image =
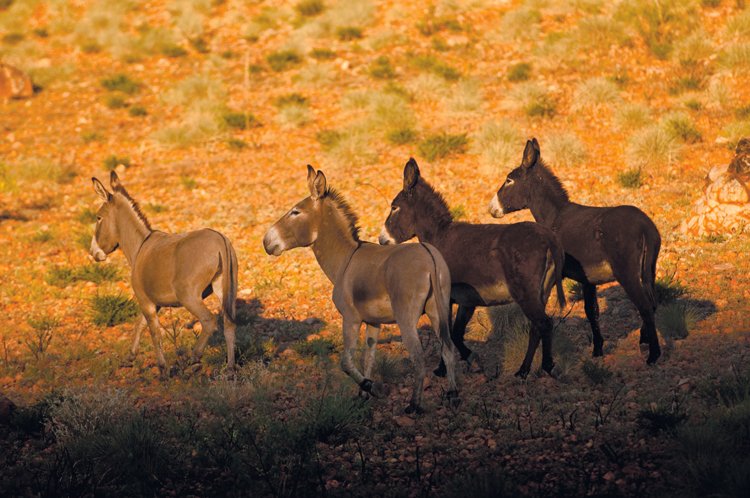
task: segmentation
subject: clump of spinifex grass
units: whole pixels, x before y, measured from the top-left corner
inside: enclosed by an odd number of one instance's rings
[[[531,75],[532,67],[530,63],[523,62],[512,65],[509,70],[507,75],[507,79],[512,82],[518,82],[525,81],[529,80]]]
[[[415,68],[438,75],[448,81],[457,81],[461,76],[460,72],[456,69],[432,55],[425,55],[413,54],[409,56],[409,61]]]
[[[139,312],[137,304],[133,300],[118,293],[119,294],[100,294],[93,297],[90,302],[90,315],[92,320],[95,325],[109,327],[128,322],[135,318]]]
[[[483,168],[486,173],[494,174],[503,172],[517,159],[519,148],[522,144],[521,136],[517,129],[506,121],[497,122],[491,121],[484,124],[476,135],[472,139],[472,152],[480,154]]]
[[[119,280],[120,274],[117,267],[105,264],[91,264],[76,268],[66,267],[54,267],[49,270],[45,278],[47,283],[58,287],[65,287],[75,282],[84,281],[100,283]]]
[[[585,162],[588,156],[585,146],[575,133],[571,132],[562,132],[552,135],[546,139],[544,147],[545,153],[545,157],[553,164],[557,166],[570,167],[579,166]]]
[[[668,166],[674,163],[679,156],[681,149],[681,144],[661,126],[657,124],[644,128],[632,135],[628,142],[625,154],[626,162],[631,168],[652,168],[662,166]]]
[[[266,58],[266,60],[273,71],[282,72],[298,66],[302,64],[302,58],[300,54],[294,50],[290,49],[270,53]]]
[[[699,316],[698,311],[688,303],[676,301],[665,305],[658,308],[657,315],[657,325],[660,331],[665,337],[673,339],[685,339],[698,320]]]
[[[506,107],[523,111],[528,117],[553,117],[556,113],[557,103],[549,91],[537,83],[531,82],[525,83],[521,83],[512,88],[509,97],[504,103]]]
[[[577,86],[574,92],[571,106],[571,110],[576,111],[582,111],[586,110],[593,111],[620,101],[619,90],[616,84],[604,78],[591,78],[584,81]]]
[[[441,133],[433,134],[426,137],[419,145],[418,149],[421,155],[430,161],[437,159],[441,159],[454,154],[463,154],[466,150],[469,142],[466,134],[451,134],[443,132]]]
[[[101,80],[101,85],[109,91],[118,91],[128,95],[132,95],[138,92],[141,86],[141,84],[124,74],[121,73]]]
[[[630,189],[635,189],[640,187],[644,184],[642,169],[639,167],[635,168],[631,168],[624,171],[618,173],[617,178],[618,182],[622,187]]]

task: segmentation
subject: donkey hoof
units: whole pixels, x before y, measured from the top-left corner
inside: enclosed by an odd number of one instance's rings
[[[424,413],[424,411],[420,406],[413,402],[410,402],[408,406],[404,410],[406,414],[415,414],[419,415]]]
[[[524,380],[526,379],[529,373],[529,369],[526,369],[522,367],[522,368],[517,371],[514,375],[514,376]]]
[[[657,361],[658,359],[661,355],[661,351],[656,351],[650,353],[647,360],[647,365],[654,365]]]
[[[446,377],[447,373],[447,369],[445,364],[441,361],[438,367],[437,368],[433,370],[433,374],[438,377]]]
[[[471,352],[465,360],[467,364],[468,371],[472,373],[481,373],[483,370],[480,359],[479,355],[475,352]]]
[[[358,392],[358,397],[363,400],[365,401],[369,400],[372,396],[369,392],[363,391],[365,390],[360,389]]]
[[[601,347],[597,348],[594,348],[592,355],[592,357],[596,358],[597,357],[602,357],[603,355],[603,351]]]
[[[460,405],[461,401],[459,394],[457,390],[451,390],[446,393],[446,397],[451,408],[456,408]]]
[[[550,363],[542,365],[543,370],[547,372],[548,374],[552,375],[553,369],[555,368],[555,364],[554,362],[550,362]]]

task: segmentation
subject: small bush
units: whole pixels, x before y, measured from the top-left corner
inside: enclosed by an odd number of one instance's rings
[[[180,178],[180,184],[187,190],[192,190],[197,189],[198,185],[197,181],[193,178],[187,175],[181,175]]]
[[[681,148],[680,144],[672,137],[659,125],[653,125],[636,132],[629,140],[625,153],[626,163],[632,168],[652,168],[660,166],[668,166],[674,163],[680,154]]]
[[[336,58],[336,53],[330,49],[322,48],[315,48],[310,52],[310,56],[316,59],[321,60],[330,60]]]
[[[578,166],[584,163],[588,156],[585,146],[575,133],[571,132],[561,132],[551,136],[546,140],[545,147],[546,158],[555,166],[572,167]]]
[[[577,302],[583,300],[583,285],[579,282],[570,279],[566,279],[564,282],[565,289],[568,296],[571,302]]]
[[[527,116],[534,117],[553,117],[556,113],[556,102],[548,91],[540,85],[530,82],[517,85],[511,90],[509,98],[505,102],[506,106],[515,109],[521,109]]]
[[[530,79],[532,67],[529,63],[522,62],[512,65],[509,70],[507,75],[507,79],[512,82],[517,82],[526,81]]]
[[[233,138],[229,138],[231,139],[227,140],[227,145],[228,145],[230,149],[237,150],[242,150],[248,147],[248,146],[247,142],[243,141],[244,140]]]
[[[92,298],[90,302],[91,318],[95,325],[109,327],[128,322],[135,318],[139,312],[138,306],[135,301],[120,294],[99,294]]]
[[[447,81],[457,81],[461,76],[459,71],[431,55],[415,55],[413,54],[409,56],[409,62],[418,69],[438,75]]]
[[[618,128],[622,130],[630,130],[639,129],[647,125],[652,122],[651,111],[649,107],[645,105],[636,103],[634,104],[628,104],[624,105],[617,110],[615,114],[615,122]]]
[[[384,56],[380,56],[371,64],[369,72],[374,78],[381,79],[393,79],[396,75],[395,71],[391,65],[389,57]]]
[[[295,5],[295,9],[301,16],[308,17],[313,17],[322,14],[325,9],[325,5],[322,0],[302,0]]]
[[[468,144],[468,139],[466,134],[450,134],[443,132],[444,133],[434,134],[427,137],[421,142],[418,147],[419,153],[429,161],[446,157],[453,154],[461,154],[465,152]]]
[[[114,170],[121,165],[127,168],[131,166],[131,162],[129,157],[119,157],[115,155],[111,155],[106,158],[103,162],[104,167],[109,171]]]
[[[343,393],[333,395],[323,396],[312,401],[304,410],[302,416],[303,420],[309,421],[305,432],[316,440],[327,444],[341,444],[350,438],[355,433],[355,429],[365,418],[368,411],[367,405],[362,399],[354,398]]]
[[[81,134],[81,137],[84,143],[90,143],[96,141],[103,141],[103,135],[96,131],[86,131]]]
[[[316,338],[311,340],[298,342],[293,345],[293,349],[302,356],[326,358],[331,354],[336,351],[336,345],[330,339],[324,338]]]
[[[132,95],[138,92],[141,85],[124,74],[117,74],[115,76],[101,80],[101,85],[106,89],[110,91],[119,91],[128,95]]]
[[[720,63],[725,67],[732,70],[740,70],[750,68],[750,43],[738,43],[729,46],[720,54]]]
[[[688,289],[680,282],[675,278],[674,274],[668,274],[664,276],[657,278],[655,282],[655,295],[658,305],[671,303],[684,296],[688,293]]]
[[[48,284],[60,287],[65,287],[75,282],[82,281],[87,281],[97,283],[120,280],[119,270],[114,266],[103,264],[90,264],[79,268],[59,267],[54,267],[49,270],[45,278]]]
[[[491,121],[484,124],[472,141],[472,152],[481,154],[482,164],[486,173],[497,174],[514,164],[519,162],[519,148],[522,144],[520,132],[505,120],[500,122]]]
[[[381,382],[388,384],[400,381],[404,375],[404,371],[401,359],[387,354],[381,354],[376,357],[373,368],[376,379],[380,379]]]
[[[391,143],[397,145],[402,145],[410,143],[413,143],[417,140],[418,136],[417,132],[414,129],[407,127],[403,128],[399,128],[389,131],[386,136],[387,140]]]
[[[633,189],[640,188],[643,184],[643,178],[642,171],[640,167],[636,168],[631,168],[622,172],[618,173],[617,178],[618,183],[624,188]]]
[[[60,324],[59,318],[48,316],[40,316],[33,318],[29,318],[28,323],[34,331],[24,339],[24,343],[37,361],[41,359],[48,349],[53,338],[55,330]]]
[[[725,146],[730,149],[734,150],[736,147],[740,139],[745,137],[750,136],[750,120],[738,120],[732,122],[724,127],[722,131],[722,136],[727,139]]]
[[[242,130],[248,129],[254,127],[259,126],[259,123],[257,119],[252,113],[246,112],[225,112],[222,116],[223,123],[230,128]]]
[[[130,116],[135,117],[143,117],[147,115],[148,115],[148,113],[145,107],[140,105],[136,105],[129,108],[128,113]]]
[[[603,106],[606,106],[615,103],[620,100],[619,90],[616,84],[604,78],[591,78],[584,81],[577,86],[574,92],[571,107],[572,111],[596,110]]]
[[[310,112],[307,105],[303,104],[287,104],[280,108],[277,117],[278,122],[285,126],[289,126],[298,127],[310,121]]]
[[[520,39],[528,39],[537,36],[539,30],[538,26],[542,19],[541,12],[535,8],[523,6],[506,12],[501,21],[500,31],[504,37],[511,40]]]
[[[129,106],[128,102],[122,97],[118,95],[108,95],[105,100],[105,105],[110,109],[121,109]]]
[[[40,230],[31,237],[32,242],[43,243],[48,242],[54,239],[54,235],[52,231],[48,230]]]
[[[660,59],[667,59],[672,49],[672,42],[693,29],[698,17],[695,1],[673,0],[664,0],[657,2],[650,0],[625,0],[618,5],[615,17],[636,29],[653,54]]]
[[[272,70],[276,72],[281,72],[292,68],[298,66],[302,63],[302,58],[295,50],[282,50],[268,55],[266,59]]]
[[[594,385],[600,385],[604,384],[612,378],[614,374],[607,366],[602,363],[586,359],[580,368],[588,380]]]
[[[688,115],[680,112],[667,114],[661,121],[661,124],[669,135],[676,139],[686,143],[696,143],[702,141],[702,136]]]
[[[351,41],[359,39],[363,37],[362,29],[358,27],[352,26],[346,26],[344,27],[339,27],[336,31],[337,37],[342,41]]]
[[[322,130],[316,134],[316,140],[320,143],[324,150],[330,150],[338,144],[342,137],[342,133],[335,130]]]
[[[160,48],[160,53],[165,56],[171,58],[177,58],[186,56],[188,54],[187,50],[180,46],[175,44],[168,44]]]
[[[295,105],[307,105],[308,99],[302,95],[298,93],[290,93],[292,94],[287,94],[277,97],[274,101],[274,105],[279,108]]]
[[[681,302],[673,302],[658,308],[656,320],[658,328],[664,336],[673,339],[685,339],[700,317],[696,309],[687,303]]]
[[[653,434],[657,434],[663,432],[674,433],[678,428],[682,424],[686,421],[687,415],[676,403],[668,408],[660,405],[654,406],[641,410],[638,414],[637,418],[639,425]]]

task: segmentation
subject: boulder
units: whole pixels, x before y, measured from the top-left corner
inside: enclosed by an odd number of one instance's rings
[[[32,83],[30,77],[20,70],[12,66],[0,62],[0,100],[27,98],[32,97],[34,92]]]
[[[703,195],[696,201],[691,209],[692,216],[683,222],[681,228],[682,232],[692,236],[701,237],[723,235],[734,235],[745,231],[750,225],[750,139],[744,138],[739,141],[735,152],[735,156],[728,165],[714,166],[707,174]]]

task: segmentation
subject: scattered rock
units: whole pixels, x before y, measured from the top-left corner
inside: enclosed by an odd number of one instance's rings
[[[20,70],[12,66],[6,64],[0,63],[0,99],[19,99],[33,97],[33,85],[30,77]]]

